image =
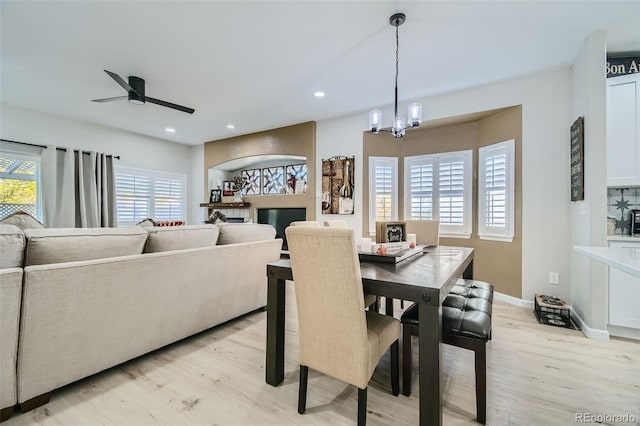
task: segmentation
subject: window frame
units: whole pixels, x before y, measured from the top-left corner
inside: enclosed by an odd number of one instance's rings
[[[114,194],[116,209],[116,220],[117,226],[130,226],[138,224],[139,220],[129,221],[122,223],[120,221],[118,209],[118,192],[117,183],[118,175],[123,174],[138,176],[150,179],[150,187],[149,216],[155,220],[155,192],[156,180],[161,179],[165,179],[180,180],[182,184],[182,193],[180,211],[180,218],[173,218],[168,220],[181,220],[186,222],[187,198],[188,194],[187,181],[187,175],[179,173],[165,172],[122,166],[114,166],[114,180],[115,194]]]
[[[453,238],[470,239],[473,231],[473,225],[472,221],[473,215],[473,150],[456,151],[404,157],[404,212],[405,220],[413,220],[411,217],[411,200],[412,196],[411,187],[411,163],[431,163],[433,167],[432,208],[432,219],[440,222],[440,237]],[[458,159],[463,161],[463,214],[462,225],[454,225],[442,223],[440,220],[440,165],[447,161],[454,161]]]
[[[5,173],[0,173],[0,178],[11,180],[19,180],[36,181],[36,218],[43,223],[43,212],[42,203],[43,199],[41,175],[42,162],[41,155],[43,148],[30,146],[31,145],[9,146],[3,141],[1,148],[2,156],[9,159],[28,161],[34,161],[37,165],[35,175],[13,175]],[[17,176],[22,176],[27,177],[24,179],[17,179]]]
[[[504,242],[512,242],[515,235],[515,139],[505,141],[479,148],[478,175],[478,236],[480,239]],[[505,227],[487,226],[486,213],[486,196],[487,192],[485,168],[486,162],[491,152],[496,153],[502,152],[506,155],[505,164]]]
[[[398,220],[398,157],[392,157],[370,156],[369,161],[369,235],[374,236],[376,232],[375,226],[376,222],[376,197],[375,184],[376,178],[375,171],[376,167],[385,166],[391,167],[391,189],[390,193],[391,209],[391,217],[387,220],[394,221]]]

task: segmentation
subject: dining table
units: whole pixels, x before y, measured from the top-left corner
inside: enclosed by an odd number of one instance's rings
[[[365,293],[385,297],[385,313],[393,316],[393,300],[397,299],[418,303],[419,330],[419,424],[423,426],[442,425],[443,418],[441,350],[442,340],[442,303],[451,289],[459,278],[473,279],[473,263],[474,249],[468,247],[437,246],[424,248],[423,252],[396,263],[371,260],[371,255],[360,261],[363,288]],[[289,258],[267,264],[268,291],[267,296],[266,382],[274,387],[280,385],[284,379],[285,341],[285,294],[286,280],[293,280],[293,273]]]

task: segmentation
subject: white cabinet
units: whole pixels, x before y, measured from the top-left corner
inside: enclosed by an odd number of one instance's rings
[[[607,79],[607,186],[640,186],[640,74],[636,73]]]
[[[640,329],[640,279],[610,266],[609,268],[609,325],[611,326]],[[630,247],[640,249],[640,242],[609,241],[610,247]],[[610,334],[623,335],[614,331],[610,326]]]

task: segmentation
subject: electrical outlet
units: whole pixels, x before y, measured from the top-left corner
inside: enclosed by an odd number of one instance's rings
[[[549,275],[549,282],[550,284],[559,285],[559,273],[555,272],[550,272]]]

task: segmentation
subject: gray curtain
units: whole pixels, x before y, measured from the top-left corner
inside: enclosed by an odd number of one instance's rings
[[[53,146],[49,146],[42,152],[41,161],[42,203],[44,224],[48,227],[108,227],[115,226],[115,180],[113,168],[113,157],[102,153],[83,151],[75,151],[71,149],[60,150]]]

